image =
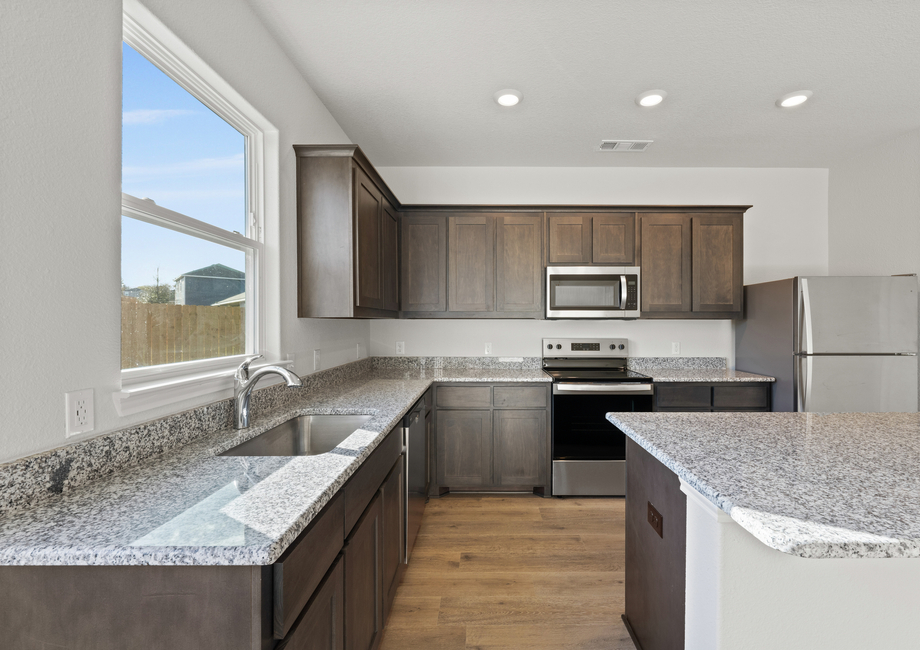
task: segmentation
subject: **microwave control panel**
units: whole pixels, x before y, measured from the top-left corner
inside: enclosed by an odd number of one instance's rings
[[[638,278],[635,276],[626,276],[627,293],[625,309],[630,310],[638,310]]]

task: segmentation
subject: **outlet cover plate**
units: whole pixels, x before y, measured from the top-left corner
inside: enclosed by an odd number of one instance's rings
[[[75,435],[92,431],[94,427],[94,392],[92,388],[65,393],[65,437],[70,437]]]

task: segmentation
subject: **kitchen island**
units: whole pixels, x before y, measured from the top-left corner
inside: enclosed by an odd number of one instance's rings
[[[658,631],[667,617],[684,621],[679,635],[688,649],[741,648],[916,648],[920,632],[920,500],[920,414],[717,413],[609,414],[608,418],[628,435],[627,471],[633,473],[628,485],[626,608],[628,621],[644,650],[665,647]],[[685,567],[685,576],[660,576],[658,582],[629,575],[633,556],[653,575],[662,561]],[[656,612],[656,598],[670,611]],[[669,552],[657,555],[656,543]],[[683,548],[683,558],[672,557]]]

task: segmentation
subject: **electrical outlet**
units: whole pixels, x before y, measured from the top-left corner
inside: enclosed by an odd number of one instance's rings
[[[314,367],[314,371],[320,370],[321,364],[321,356],[320,349],[314,349],[313,353]]]
[[[403,341],[397,341],[395,344],[395,350],[397,355],[404,355],[405,353],[405,342]]]
[[[94,392],[92,388],[78,391],[69,392],[65,394],[66,421],[65,438],[78,434],[94,430]]]
[[[492,345],[490,342],[486,342],[485,345],[485,349],[484,354],[487,355],[491,355],[492,353]]]
[[[671,353],[674,355],[680,355],[680,343],[678,342],[672,342],[671,347]]]

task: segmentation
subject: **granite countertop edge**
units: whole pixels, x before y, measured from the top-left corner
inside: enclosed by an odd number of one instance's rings
[[[666,452],[610,413],[607,419],[615,424],[628,436],[711,503],[724,512],[749,533],[769,547],[787,554],[807,559],[880,558],[920,558],[920,539],[879,538],[873,534],[847,530],[845,534],[833,527],[752,508],[739,506],[689,469],[676,461]]]

